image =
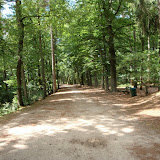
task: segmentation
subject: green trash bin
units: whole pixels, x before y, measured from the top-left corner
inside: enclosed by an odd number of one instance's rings
[[[136,88],[130,88],[131,93],[131,97],[137,96],[136,92]]]

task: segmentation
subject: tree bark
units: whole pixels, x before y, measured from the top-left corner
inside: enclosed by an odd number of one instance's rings
[[[57,75],[56,76],[58,89],[60,89],[60,83],[59,74],[58,65],[58,61],[56,57],[56,61],[57,71]]]
[[[109,83],[108,76],[106,76],[105,79],[105,90],[108,91],[109,89]]]
[[[104,75],[104,65],[102,68],[102,75],[101,79],[102,77],[101,82],[101,88],[104,89],[105,89],[104,78],[105,78]]]
[[[6,82],[7,78],[7,72],[4,68],[4,79]],[[8,86],[5,82],[6,90],[7,92],[8,90]]]
[[[81,85],[84,85],[84,74],[82,72],[81,77]]]
[[[27,102],[28,100],[27,88],[26,84],[25,75],[23,63],[22,64],[21,69],[21,73],[23,85],[24,92],[24,96]]]
[[[53,35],[52,26],[50,26],[51,38],[51,50],[52,64],[52,71],[53,85],[53,93],[55,93],[57,89],[56,88],[56,78],[55,65],[55,61],[54,48],[54,39]]]
[[[141,81],[140,86],[140,90],[142,90],[143,86],[142,88],[143,75],[143,60],[142,58],[141,66],[141,70],[140,83]],[[142,33],[141,42],[142,47],[142,51],[143,53],[145,49],[144,45],[145,47],[145,43],[143,34]]]
[[[38,67],[38,81],[39,85],[42,85],[41,76],[40,65],[36,66]]]
[[[90,79],[89,72],[88,70],[86,74],[87,81],[87,85],[90,86],[90,82],[89,77]]]
[[[134,29],[133,33],[134,39],[134,51],[136,54],[137,50],[136,39],[136,31]]]
[[[114,44],[114,36],[113,32],[112,25],[109,25],[108,28],[109,41],[108,42],[109,47],[110,59],[110,64],[111,80],[111,90],[112,92],[116,92],[117,88],[117,84],[116,69],[116,58]]]
[[[6,68],[5,55],[3,46],[2,45],[2,50],[3,58],[4,72],[4,81],[7,81],[7,72]],[[5,85],[6,91],[8,91],[8,84],[6,82]]]
[[[102,59],[103,57],[102,61],[105,69],[105,89],[106,91],[109,90],[109,77],[108,79],[109,73],[109,65],[107,63],[107,57],[106,44],[106,39],[103,31],[103,40],[104,52],[101,54],[103,54]]]
[[[148,34],[148,81],[150,81],[150,38]]]
[[[40,32],[39,38],[40,50],[41,64],[41,70],[42,74],[41,72],[42,77],[42,81],[43,91],[43,98],[47,97],[46,96],[46,86],[45,73],[44,59],[44,57],[42,49],[42,41],[41,34]]]
[[[89,86],[92,86],[92,76],[90,70],[89,73]]]
[[[17,66],[17,87],[18,97],[19,105],[24,106],[22,95],[21,83],[21,79],[22,73],[21,75],[22,65],[22,58],[21,60],[22,56],[23,47],[24,35],[24,26],[22,17],[21,4],[21,0],[16,0],[16,16],[18,31],[18,54],[19,58]]]
[[[159,57],[160,55],[160,0],[158,0],[158,20],[159,24],[158,29],[159,33],[158,38],[159,52]]]
[[[97,76],[97,72],[95,70],[94,77],[94,86],[97,87],[98,87],[98,81]]]
[[[160,62],[160,0],[158,0],[158,16],[159,24],[158,29],[159,33],[158,38],[158,42],[159,48],[158,46],[159,50],[159,64]],[[160,91],[160,79],[159,77],[159,82],[158,91]]]
[[[17,87],[18,91],[17,89],[18,98],[19,106],[24,106],[22,95],[21,82],[21,74],[22,66],[22,62],[21,58],[19,58],[17,68]]]

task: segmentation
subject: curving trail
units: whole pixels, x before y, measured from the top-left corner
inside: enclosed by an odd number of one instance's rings
[[[61,90],[55,94],[48,97],[44,100],[38,102],[33,105],[13,114],[11,114],[0,119],[0,160],[160,160],[160,121],[159,106],[156,106],[156,114],[149,115],[143,113],[151,103],[143,103],[139,106],[140,100],[136,104],[130,101],[126,101],[130,98],[123,99],[122,95],[107,93],[100,89],[93,89],[85,87],[83,88],[79,88],[75,85],[71,86],[65,84]]]

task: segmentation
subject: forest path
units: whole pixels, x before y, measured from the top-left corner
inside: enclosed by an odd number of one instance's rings
[[[79,88],[76,86],[70,86],[66,85],[57,93],[48,97],[44,100],[42,100],[27,108],[17,113],[11,114],[0,119],[0,160],[78,160],[147,160],[145,159],[154,160],[160,160],[160,130],[159,126],[160,118],[159,116],[147,117],[141,116],[136,113],[142,110],[138,105],[132,104],[133,107],[129,107],[129,102],[123,103],[117,100],[122,98],[122,95],[107,93],[100,89],[83,88]]]

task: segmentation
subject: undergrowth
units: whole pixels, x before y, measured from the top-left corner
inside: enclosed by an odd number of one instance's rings
[[[15,96],[12,101],[13,102],[7,102],[0,105],[0,117],[1,117],[10,113],[17,111],[19,108],[20,110],[18,103],[18,98],[19,97]],[[42,99],[43,92],[41,91],[38,91],[30,93],[28,100],[24,100],[26,99],[23,97],[24,105],[26,106],[31,104],[41,99]]]

